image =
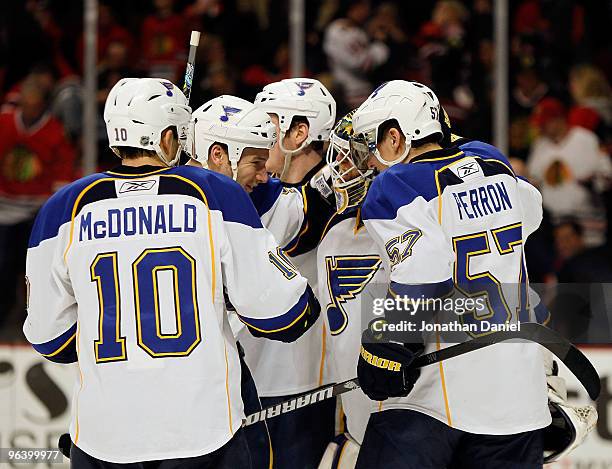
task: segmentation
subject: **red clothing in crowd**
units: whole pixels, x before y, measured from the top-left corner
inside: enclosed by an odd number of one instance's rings
[[[74,149],[65,138],[63,126],[58,120],[48,114],[42,117],[38,123],[29,129],[24,128],[21,118],[21,111],[17,109],[0,115],[0,196],[47,196],[53,193],[55,183],[71,181],[73,177],[73,167],[75,156]]]
[[[185,52],[189,39],[183,17],[177,14],[164,18],[154,15],[149,15],[144,21],[142,27],[142,51],[146,62],[155,61],[173,61],[179,59]]]

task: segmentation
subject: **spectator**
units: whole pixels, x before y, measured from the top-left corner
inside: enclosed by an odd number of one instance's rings
[[[155,13],[146,17],[142,26],[141,40],[144,63],[147,69],[145,75],[169,79],[174,82],[178,79],[184,66],[187,47],[189,36],[183,16],[174,12],[174,0],[153,0]]]
[[[511,91],[510,104],[511,119],[510,126],[510,155],[526,160],[528,155],[532,137],[532,133],[529,118],[538,102],[548,93],[548,86],[540,77],[537,71],[534,67],[522,67],[515,76],[515,84]]]
[[[556,226],[554,232],[555,245],[558,256],[557,262],[559,268],[557,276],[559,282],[555,298],[551,305],[554,327],[566,336],[575,338],[581,336],[588,330],[592,338],[596,333],[599,324],[609,331],[608,319],[605,306],[605,301],[601,301],[601,290],[599,284],[612,282],[612,258],[609,248],[605,246],[590,248],[586,247],[582,226],[574,218],[563,221]]]
[[[560,283],[612,283],[612,257],[608,246],[599,246],[592,248],[587,248],[584,237],[584,230],[575,218],[561,221],[554,229],[555,245],[557,253],[557,277]]]
[[[122,43],[125,47],[128,60],[133,60],[135,49],[135,42],[131,33],[125,28],[117,23],[114,13],[110,5],[101,2],[98,9],[97,50],[98,61],[102,61],[106,57],[109,46],[114,43]],[[82,36],[78,43],[77,52],[77,56],[79,63],[82,69],[84,57],[84,38]]]
[[[35,80],[28,80],[22,86],[20,100],[18,107],[8,112],[0,114],[0,281],[3,286],[3,295],[0,295],[0,323],[15,309],[18,289],[18,279],[22,278],[28,236],[35,213],[44,200],[58,188],[72,179],[73,174],[74,150],[64,136],[64,131],[60,122],[50,115],[48,108],[48,95],[40,88]]]
[[[612,173],[612,166],[608,157],[600,150],[597,136],[588,130],[578,127],[570,128],[567,121],[567,112],[560,100],[553,98],[545,98],[536,106],[532,118],[541,135],[534,141],[528,161],[528,169],[531,177],[540,187],[542,194],[544,207],[550,211],[553,221],[565,217],[572,216],[578,218],[585,229],[586,243],[590,246],[602,244],[605,230],[605,214],[602,209],[599,194],[605,187],[605,181]]]
[[[368,79],[368,72],[386,62],[389,55],[389,48],[380,41],[371,41],[364,29],[364,26],[370,15],[370,2],[367,0],[345,1],[344,16],[330,23],[326,29],[323,44],[323,48],[327,56],[331,72],[342,90],[346,104],[351,108],[358,107],[372,90],[372,85]]]
[[[378,7],[372,19],[368,22],[367,27],[368,34],[373,40],[381,42],[388,46],[389,50],[389,57],[387,61],[375,69],[370,75],[375,83],[380,83],[389,80],[389,76],[401,77],[405,77],[412,63],[406,58],[416,57],[416,52],[409,41],[409,37],[404,26],[401,22],[398,6],[392,2],[383,2]]]
[[[103,117],[104,106],[108,95],[111,89],[120,79],[128,77],[137,77],[141,74],[132,68],[129,61],[129,52],[125,43],[121,41],[111,41],[107,46],[106,52],[102,60],[98,69],[98,90],[96,98],[98,106],[97,134],[98,138],[98,167],[101,169],[109,169],[117,164],[116,155],[109,150],[105,123]]]
[[[582,64],[572,68],[569,77],[569,89],[575,104],[570,113],[570,117],[573,122],[597,133],[609,150],[612,149],[612,91],[607,79],[599,69],[589,64]]]
[[[469,17],[468,12],[464,5],[456,0],[438,0],[434,6],[430,20],[423,24],[415,41],[419,48],[419,56],[429,70],[429,78],[424,81],[430,82],[438,97],[459,132],[465,131],[464,123],[468,120],[468,115],[474,103],[472,93],[466,85],[467,77],[468,52],[466,48],[466,23]],[[492,69],[493,48],[487,38],[482,38],[479,48],[477,66],[480,71],[474,75],[488,84]],[[479,90],[488,88],[481,84],[472,88]],[[470,132],[471,136],[475,138],[483,137]],[[488,104],[489,100],[487,96],[484,102]],[[450,76],[456,77],[452,80],[448,80]]]

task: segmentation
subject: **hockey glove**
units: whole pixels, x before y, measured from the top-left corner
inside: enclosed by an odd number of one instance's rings
[[[335,207],[335,199],[334,192],[332,186],[331,171],[329,167],[325,166],[311,178],[309,182],[309,186],[313,189],[318,192],[322,199],[330,205]]]
[[[420,374],[420,369],[409,367],[417,356],[421,354],[423,350],[422,346],[416,347],[412,350],[401,344],[380,342],[369,328],[362,333],[362,346],[357,368],[359,383],[363,391],[370,399],[380,401],[392,397],[404,397],[409,394]]]

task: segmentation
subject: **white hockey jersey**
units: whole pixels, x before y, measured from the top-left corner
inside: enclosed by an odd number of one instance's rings
[[[368,285],[379,284],[386,284],[388,280],[376,245],[361,222],[358,210],[353,210],[342,214],[335,214],[332,218],[317,250],[317,263],[319,282],[318,298],[321,304],[322,312],[328,332],[328,347],[330,354],[330,363],[335,381],[341,382],[355,377],[360,349],[362,332],[367,325],[362,323],[362,306],[372,303],[362,299],[363,295],[372,294],[367,289]],[[360,388],[341,395],[342,407],[346,416],[348,433],[361,444],[373,403]]]
[[[484,322],[495,324],[534,320],[533,311],[526,303],[527,291],[523,241],[539,225],[541,218],[541,197],[535,188],[515,176],[508,162],[494,147],[477,141],[461,147],[435,151],[420,155],[407,164],[398,164],[381,173],[373,182],[362,209],[365,225],[379,248],[385,267],[390,273],[390,291],[413,298],[432,297],[429,292],[449,293],[456,289],[471,297],[486,297],[488,308],[485,316],[470,312],[458,317],[449,311],[447,319],[475,325],[477,334],[485,333]],[[546,384],[540,345],[531,343],[502,343],[421,369],[421,374],[408,397],[384,401],[379,409],[404,408],[422,412],[463,431],[481,434],[512,434],[546,427],[551,420],[547,405]],[[425,332],[425,353],[451,345],[441,341],[439,332]]]
[[[316,247],[326,222],[334,211],[331,206],[325,206],[317,192],[306,185],[299,187],[288,187],[273,177],[265,184],[258,185],[252,193],[251,197],[264,225],[270,230],[298,270],[308,281],[317,293]],[[308,391],[330,382],[326,362],[326,333],[322,318],[317,323],[299,339],[290,344],[266,341],[239,330],[237,338],[245,350],[245,359],[251,371],[261,398],[291,395]]]
[[[159,168],[148,166],[133,168],[123,166],[118,170],[95,174],[72,183],[53,196],[40,210],[31,236],[27,260],[29,303],[24,333],[36,350],[51,360],[62,362],[75,361],[78,353],[79,379],[75,385],[70,432],[73,442],[90,455],[103,460],[120,463],[190,457],[210,453],[225,444],[240,427],[244,416],[240,390],[240,365],[234,338],[225,313],[224,287],[251,333],[281,340],[293,340],[307,329],[319,309],[304,278],[287,262],[270,232],[263,227],[252,203],[240,186],[226,177],[196,167]]]

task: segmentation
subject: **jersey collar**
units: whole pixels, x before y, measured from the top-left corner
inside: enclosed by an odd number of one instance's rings
[[[150,165],[135,166],[119,165],[106,172],[113,175],[126,176],[148,174],[170,169],[169,167],[156,166]]]
[[[429,151],[425,153],[421,154],[410,160],[408,164],[416,163],[421,162],[438,161],[453,158],[462,155],[463,152],[455,146],[451,147],[445,148]]]

